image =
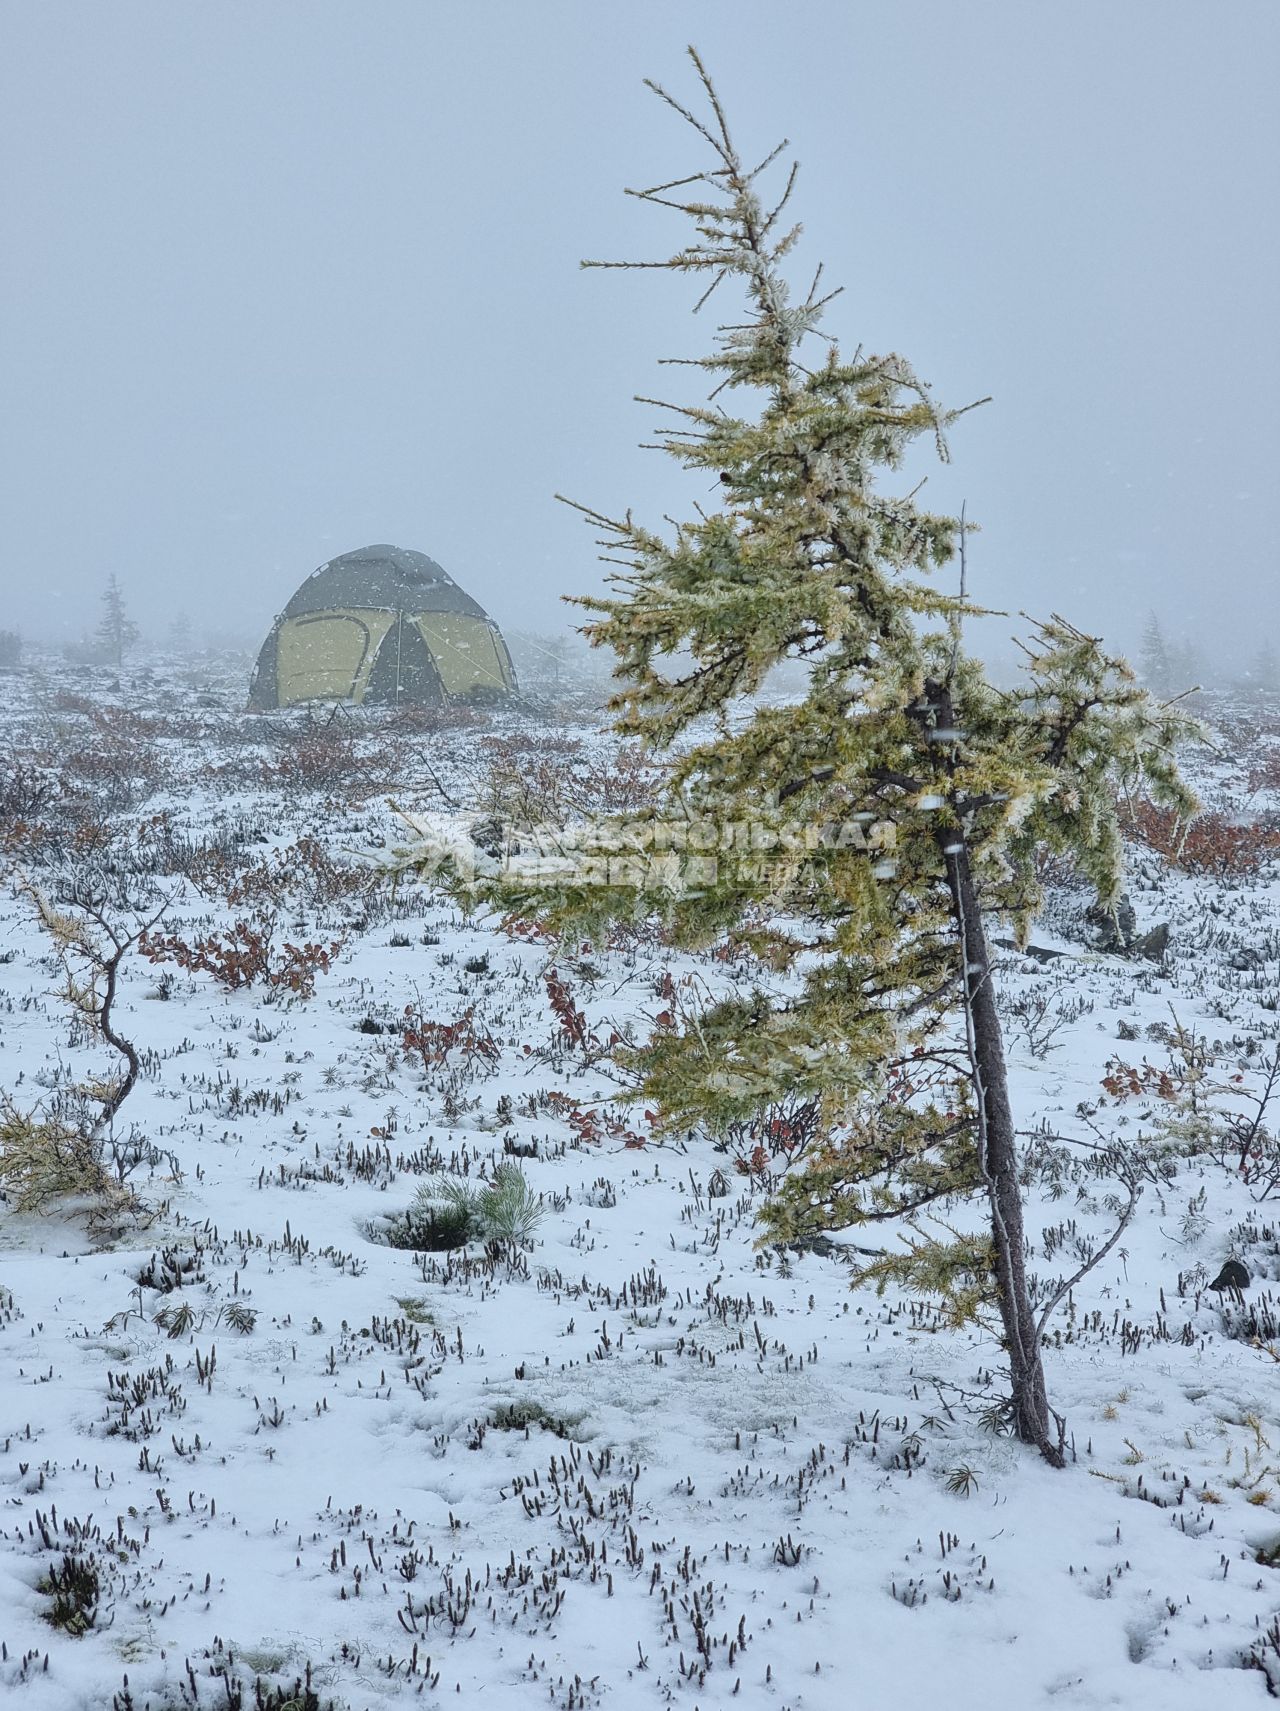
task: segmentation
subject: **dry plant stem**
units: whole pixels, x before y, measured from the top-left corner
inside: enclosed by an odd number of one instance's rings
[[[1059,1304],[1110,1252],[1131,1222],[1143,1189],[1135,1174],[1130,1173],[1128,1183],[1129,1199],[1111,1235],[1103,1246],[1094,1254],[1054,1292],[1042,1310],[1037,1322],[1037,1337],[1043,1337],[1048,1321]]]

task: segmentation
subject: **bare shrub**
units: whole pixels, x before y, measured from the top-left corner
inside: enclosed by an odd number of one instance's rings
[[[65,978],[60,997],[119,1056],[122,1068],[117,1075],[90,1079],[61,1094],[48,1109],[21,1110],[9,1095],[0,1093],[0,1191],[17,1211],[37,1213],[59,1198],[90,1198],[95,1216],[138,1206],[126,1179],[143,1163],[155,1164],[166,1156],[134,1132],[122,1139],[113,1132],[114,1119],[137,1082],[142,1063],[134,1043],[119,1032],[114,1019],[120,968],[127,954],[160,920],[172,900],[162,896],[126,924],[110,912],[105,891],[83,876],[66,887],[56,903],[24,877],[21,888],[32,904],[39,924],[52,940]]]
[[[638,745],[602,747],[559,735],[525,733],[490,739],[483,747],[488,769],[481,788],[485,810],[499,821],[516,825],[557,824],[591,813],[624,813],[642,809],[653,801],[655,771]]]
[[[379,725],[379,731],[413,737],[450,731],[484,728],[489,722],[483,711],[467,703],[452,701],[435,707],[416,703],[406,703],[386,713]]]
[[[90,728],[83,740],[66,743],[60,756],[60,766],[72,794],[88,795],[100,811],[125,812],[137,807],[165,783],[168,774],[154,739],[156,725],[124,710],[93,707],[88,714]]]
[[[151,897],[150,907],[135,913],[129,925],[110,915],[107,888],[87,875],[67,884],[55,903],[27,879],[22,885],[40,924],[52,940],[64,972],[63,1000],[96,1031],[124,1062],[120,1077],[93,1084],[89,1093],[102,1107],[93,1129],[99,1133],[109,1126],[135,1085],[142,1066],[134,1043],[119,1033],[113,1020],[121,966],[128,952],[152,931],[171,905],[171,897]]]
[[[269,860],[258,863],[244,862],[240,850],[211,845],[194,857],[186,871],[197,890],[233,909],[251,905],[281,907],[291,901],[319,909],[344,900],[371,897],[379,887],[380,877],[369,865],[338,861],[315,837],[305,836],[286,849],[273,852]]]
[[[999,1004],[1000,1012],[1011,1032],[1021,1035],[1033,1057],[1043,1058],[1064,1044],[1059,1035],[1095,1008],[1091,1000],[1064,995],[1062,981],[1047,989],[1035,989],[1015,995],[1003,995]]]
[[[1280,792],[1280,745],[1265,751],[1260,759],[1254,763],[1248,775],[1248,786],[1251,791],[1273,791]]]
[[[43,762],[10,751],[0,762],[0,822],[26,822],[38,819],[54,807],[60,794],[56,771],[47,757]]]
[[[290,792],[310,792],[348,788],[359,784],[372,791],[386,780],[385,763],[379,755],[362,753],[353,731],[348,727],[309,724],[288,727],[279,733],[279,758],[261,761],[258,772],[258,781],[269,788]]]

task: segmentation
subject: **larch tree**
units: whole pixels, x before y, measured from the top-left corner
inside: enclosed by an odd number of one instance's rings
[[[459,888],[518,917],[539,919],[568,940],[602,942],[613,925],[659,917],[673,946],[731,945],[754,958],[756,987],[666,1017],[647,1044],[618,1053],[666,1127],[722,1132],[785,1100],[811,1101],[819,1122],[810,1155],[765,1213],[774,1236],[874,1219],[899,1219],[907,1240],[862,1275],[942,1292],[959,1322],[995,1303],[1010,1371],[1009,1423],[1053,1465],[1063,1464],[1064,1425],[1050,1407],[1041,1359],[1042,1329],[1025,1270],[1018,1150],[985,920],[996,913],[1024,934],[1038,904],[1037,852],[1069,852],[1108,906],[1119,897],[1122,851],[1114,790],[1138,783],[1183,814],[1195,808],[1173,756],[1191,721],[1151,700],[1126,665],[1060,617],[1033,626],[1020,689],[998,690],[963,645],[964,595],[939,590],[930,575],[960,555],[965,525],[876,485],[922,435],[947,459],[945,432],[961,412],[943,410],[903,357],[808,351],[832,297],[817,275],[804,296],[792,296],[783,268],[801,229],[782,220],[797,178],[792,165],[775,202],[764,201],[761,181],[787,144],[752,168],[738,155],[712,83],[693,49],[706,116],[649,85],[695,132],[710,161],[687,178],[631,194],[688,216],[691,241],[666,261],[583,265],[664,267],[705,281],[699,305],[722,284],[740,288],[747,308],[693,365],[715,384],[710,403],[660,406],[676,416],[660,447],[717,492],[719,504],[664,532],[586,511],[616,569],[605,596],[585,599],[588,640],[615,652],[615,728],[665,761],[653,804],[614,829],[626,859],[537,865],[482,856]],[[930,1207],[976,1195],[985,1209],[978,1232],[925,1237],[916,1221]],[[758,696],[773,669],[801,661],[806,689],[788,704]],[[675,828],[717,827],[715,857],[681,858]],[[440,871],[440,845],[418,839],[398,859]]]
[[[122,665],[125,652],[135,644],[139,637],[138,627],[128,616],[123,596],[115,575],[111,573],[102,596],[103,611],[95,637],[103,651],[118,668]]]

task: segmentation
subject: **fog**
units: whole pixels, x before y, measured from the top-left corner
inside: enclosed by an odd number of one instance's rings
[[[762,155],[785,134],[800,162],[798,279],[820,261],[845,288],[826,324],[844,345],[903,352],[950,405],[994,395],[955,427],[952,466],[930,471],[929,504],[967,508],[983,527],[970,556],[973,593],[999,608],[1059,611],[1133,649],[1148,609],[1232,670],[1280,630],[1273,524],[1279,454],[1277,301],[1280,13],[1271,0],[1088,0],[1058,7],[1018,0],[802,0],[797,4],[398,3],[51,3],[0,11],[1,624],[57,644],[92,629],[110,572],[146,633],[160,637],[180,610],[201,635],[255,642],[302,578],[328,556],[383,540],[431,553],[508,629],[550,631],[576,621],[558,596],[600,587],[591,533],[553,494],[655,520],[715,502],[701,479],[638,447],[657,419],[635,393],[698,398],[698,376],[657,362],[707,350],[719,301],[694,320],[695,282],[664,274],[580,272],[580,257],[660,257],[683,238],[680,226],[622,194],[702,167],[695,138],[642,87],[646,75],[693,95],[684,44],[696,40],[717,81],[743,154]]]

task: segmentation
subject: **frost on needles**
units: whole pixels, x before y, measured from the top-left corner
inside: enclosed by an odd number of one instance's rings
[[[518,867],[468,881],[469,895],[581,942],[657,914],[675,946],[726,943],[756,959],[756,988],[677,1015],[643,1046],[618,1052],[665,1126],[721,1132],[782,1098],[814,1100],[820,1117],[810,1152],[763,1215],[771,1238],[892,1219],[905,1239],[862,1274],[941,1294],[960,1321],[994,1305],[1010,1374],[1010,1421],[1019,1436],[1061,1466],[1066,1427],[1050,1407],[1041,1360],[1042,1328],[1026,1280],[1017,1146],[985,923],[994,914],[1024,936],[1041,900],[1035,858],[1045,849],[1069,856],[1109,908],[1120,894],[1122,853],[1116,794],[1137,786],[1182,816],[1197,806],[1176,768],[1175,749],[1198,728],[1177,706],[1157,703],[1098,641],[1058,616],[1030,624],[1021,685],[998,689],[964,645],[965,590],[943,591],[932,576],[962,558],[966,524],[878,486],[922,435],[948,460],[946,432],[964,411],[943,409],[902,356],[844,355],[821,324],[834,297],[818,272],[795,294],[783,271],[802,230],[786,218],[797,177],[792,164],[773,199],[763,190],[787,143],[752,167],[738,154],[717,94],[696,52],[689,50],[702,88],[697,111],[649,84],[694,132],[710,160],[687,177],[631,193],[688,217],[691,240],[666,261],[585,263],[695,274],[703,288],[697,306],[736,288],[746,303],[693,366],[712,384],[705,404],[654,402],[672,417],[659,447],[719,493],[719,506],[661,531],[583,508],[614,568],[606,595],[583,599],[590,642],[615,652],[615,727],[666,760],[655,801],[627,832],[692,820],[736,825],[780,817],[797,826],[876,825],[876,847],[834,838],[755,864],[722,860],[691,885],[655,862],[653,884],[565,874],[554,884],[523,882]],[[979,1237],[923,1220],[943,1203],[973,1195],[987,1207]],[[806,692],[786,705],[752,699],[783,661],[806,666]]]

